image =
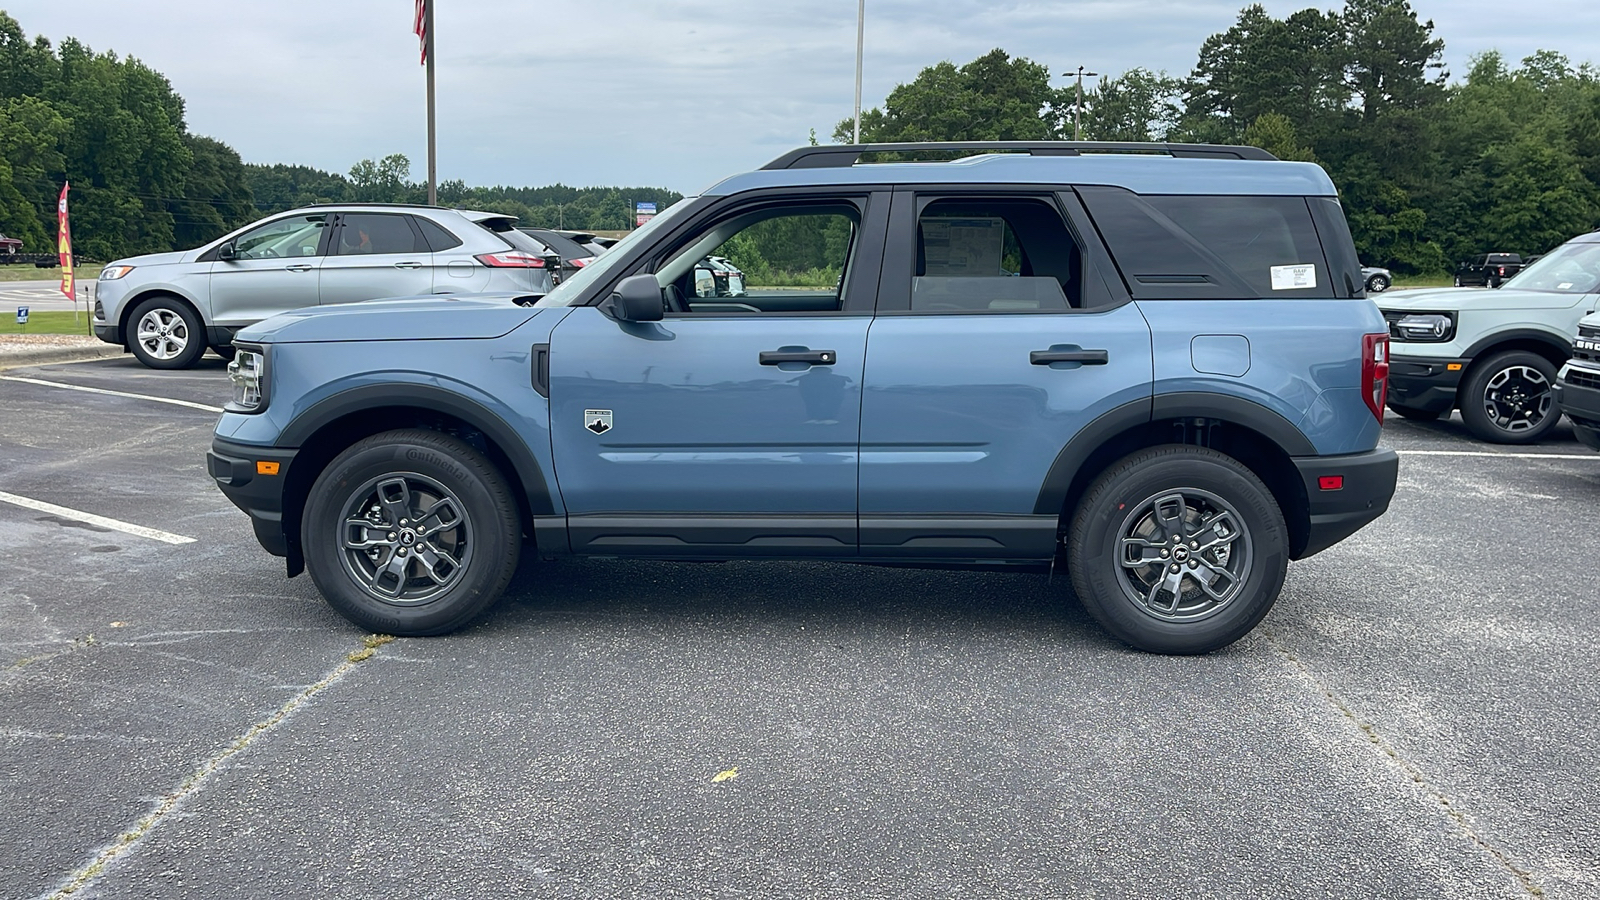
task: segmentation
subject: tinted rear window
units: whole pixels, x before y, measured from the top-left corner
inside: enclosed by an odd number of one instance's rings
[[[1196,299],[1324,297],[1345,296],[1347,292],[1334,284],[1304,197],[1162,195],[1144,197],[1119,188],[1087,187],[1078,190],[1103,236],[1132,295],[1137,299],[1192,298]]]
[[[428,243],[432,251],[437,252],[450,249],[459,246],[463,243],[460,239],[443,227],[429,219],[417,217],[415,219]]]
[[[546,244],[564,259],[580,258],[594,256],[593,252],[567,237],[548,230],[536,229],[526,229],[527,232]]]

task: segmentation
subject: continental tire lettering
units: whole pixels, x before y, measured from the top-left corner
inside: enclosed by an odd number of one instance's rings
[[[429,463],[440,468],[451,477],[457,480],[466,480],[467,474],[452,459],[432,451],[420,448],[413,448],[406,451],[405,457],[408,461]]]

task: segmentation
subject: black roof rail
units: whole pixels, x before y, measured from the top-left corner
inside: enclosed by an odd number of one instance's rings
[[[843,167],[855,165],[864,153],[926,151],[1000,151],[1023,152],[1036,156],[1078,156],[1088,153],[1157,153],[1179,158],[1237,159],[1244,160],[1277,160],[1275,156],[1262,149],[1245,146],[1151,142],[1021,141],[924,142],[810,146],[797,149],[775,159],[761,168],[767,170]]]
[[[306,204],[302,207],[295,208],[343,207],[412,208],[441,209],[449,208],[441,205],[430,205],[424,202],[413,203],[401,202],[361,201],[324,201]]]

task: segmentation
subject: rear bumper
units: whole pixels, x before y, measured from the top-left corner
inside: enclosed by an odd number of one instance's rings
[[[1398,457],[1394,450],[1382,448],[1368,452],[1341,456],[1294,458],[1308,498],[1309,527],[1305,546],[1293,554],[1294,559],[1306,558],[1345,539],[1383,514],[1387,509],[1396,487],[1398,471]],[[1341,478],[1338,489],[1323,489],[1323,478]]]
[[[212,449],[207,452],[207,469],[226,497],[249,516],[258,541],[271,555],[288,557],[292,549],[283,525],[284,487],[297,450],[280,448],[267,448],[233,443],[220,438],[214,438]],[[265,474],[264,470],[271,470],[276,463],[276,474]]]
[[[1391,353],[1388,389],[1388,402],[1395,405],[1435,412],[1446,413],[1455,407],[1458,386],[1470,360],[1460,359],[1409,356]]]
[[[1600,369],[1569,362],[1561,371],[1553,387],[1553,395],[1557,408],[1572,421],[1575,437],[1583,444],[1593,449],[1600,450]]]

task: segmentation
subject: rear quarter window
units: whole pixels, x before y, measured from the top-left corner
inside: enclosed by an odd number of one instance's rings
[[[1120,188],[1088,187],[1078,189],[1134,299],[1221,299],[1349,297],[1347,286],[1333,279],[1305,197],[1214,195],[1138,195]]]

